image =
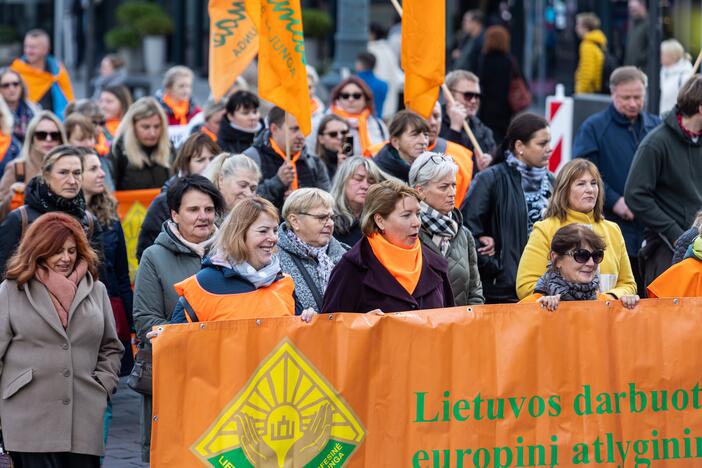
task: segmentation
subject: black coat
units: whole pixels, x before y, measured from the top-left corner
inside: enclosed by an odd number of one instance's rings
[[[378,153],[373,159],[376,165],[384,172],[408,184],[409,177],[410,165],[400,157],[398,151],[388,142]]]
[[[520,259],[528,239],[528,231],[527,208],[519,172],[503,162],[490,167],[478,173],[472,183],[461,209],[465,225],[474,236],[477,248],[483,247],[478,238],[484,236],[492,237],[495,242],[495,256],[478,255],[478,264],[486,303],[502,303],[517,302],[516,285],[516,275]]]
[[[139,233],[137,244],[136,256],[138,261],[140,260],[143,252],[154,243],[162,229],[163,222],[170,219],[170,211],[168,207],[166,195],[168,189],[179,177],[173,176],[164,184],[160,194],[156,196],[148,208]]]
[[[23,234],[22,229],[22,209],[26,210],[27,218],[26,229],[40,216],[46,213],[61,210],[44,201],[39,194],[39,180],[38,176],[30,180],[25,191],[25,207],[17,208],[9,213],[0,226],[0,279],[4,279],[5,270],[8,261],[19,245]],[[101,262],[99,277],[105,276],[104,265],[102,261],[104,257],[104,251],[102,239],[102,230],[98,221],[93,215],[83,209],[79,214],[69,213],[76,217],[83,227],[93,248],[97,252]],[[78,196],[82,197],[82,193]]]
[[[270,144],[270,133],[267,129],[257,137],[253,146],[243,152],[258,164],[262,173],[262,179],[258,187],[257,194],[272,202],[278,209],[282,209],[285,193],[288,189],[277,176],[277,172],[284,161],[273,149]],[[296,163],[296,168],[299,188],[310,187],[330,191],[331,185],[327,171],[323,162],[316,156],[307,152],[303,146],[302,153]]]
[[[113,143],[110,151],[109,158],[113,168],[113,178],[115,186],[115,190],[134,190],[160,188],[167,181],[170,176],[170,169],[154,163],[150,165],[146,165],[142,168],[135,167],[130,164],[125,151],[122,140],[118,140]],[[171,162],[173,159],[173,154],[171,154]]]
[[[241,153],[252,145],[257,134],[256,132],[248,132],[232,127],[226,115],[222,119],[217,136],[217,142],[224,153],[225,152],[236,154]]]
[[[360,224],[358,220],[355,220],[347,232],[343,233],[338,232],[335,228],[334,236],[338,241],[347,246],[350,247],[354,246],[363,236]]]
[[[494,155],[497,149],[497,145],[491,129],[487,126],[477,117],[470,117],[468,120],[470,127],[484,154],[489,154]],[[463,128],[459,133],[450,128],[450,121],[445,106],[442,106],[442,113],[443,117],[439,136],[445,139],[466,147],[475,153],[474,148],[467,134]],[[476,166],[478,165],[474,164],[474,174]]]
[[[367,239],[363,238],[343,256],[332,272],[324,297],[322,313],[347,312],[365,313],[379,308],[384,312],[392,312],[449,307],[454,306],[454,299],[447,273],[448,265],[446,260],[422,245],[423,263],[419,281],[412,295],[408,293],[375,256]]]
[[[493,131],[494,139],[499,142],[503,139],[513,114],[509,104],[508,98],[511,79],[514,73],[513,60],[509,54],[491,52],[481,56],[478,73],[480,80],[482,96],[482,105],[479,111],[479,116],[483,123]]]

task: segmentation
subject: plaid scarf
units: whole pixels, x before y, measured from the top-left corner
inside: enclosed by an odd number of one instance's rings
[[[424,202],[420,202],[420,217],[423,225],[429,232],[432,236],[432,240],[439,248],[443,256],[446,256],[449,249],[451,240],[458,234],[459,226],[457,221],[453,219],[452,214],[444,215],[431,207]]]

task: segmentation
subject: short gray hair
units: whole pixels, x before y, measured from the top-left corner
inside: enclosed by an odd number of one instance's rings
[[[465,70],[459,69],[450,72],[446,75],[445,82],[448,88],[451,89],[461,81],[466,80],[473,82],[479,85],[480,83],[479,77],[475,73]]]
[[[185,66],[180,65],[176,65],[168,69],[164,75],[163,81],[163,85],[164,89],[170,89],[174,85],[176,80],[181,77],[188,77],[194,80],[194,75],[193,71],[189,68]]]
[[[611,74],[609,80],[610,88],[612,89],[621,84],[639,80],[646,89],[648,82],[647,75],[635,66],[622,66],[615,69]]]
[[[254,160],[243,154],[234,154],[225,152],[220,154],[211,162],[206,170],[204,175],[220,190],[219,181],[220,175],[223,179],[235,174],[240,170],[252,171],[260,182],[262,175],[260,169]]]
[[[317,188],[302,188],[293,191],[286,199],[282,209],[282,217],[288,222],[289,215],[307,213],[313,208],[321,205],[327,208],[334,209],[334,200],[328,192]]]
[[[412,164],[409,174],[409,185],[414,188],[418,186],[422,186],[433,180],[439,180],[449,175],[455,176],[458,170],[458,167],[451,157],[441,153],[430,152],[426,151],[419,156]]]

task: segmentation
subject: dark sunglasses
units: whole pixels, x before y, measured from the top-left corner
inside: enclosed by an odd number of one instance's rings
[[[46,141],[51,140],[56,141],[60,141],[62,140],[60,132],[52,132],[40,131],[36,131],[34,135],[38,140]]]
[[[349,132],[347,131],[328,131],[330,132],[326,132],[322,135],[328,136],[332,138],[336,138],[340,135],[342,138],[348,135]]]
[[[20,87],[21,83],[18,81],[14,81],[16,82],[9,82],[0,84],[0,88],[4,89],[8,89],[11,87]]]
[[[471,92],[469,91],[463,92],[455,90],[451,90],[451,92],[460,95],[464,96],[463,97],[466,101],[470,101],[473,99],[480,100],[481,98],[481,93]]]
[[[605,252],[602,250],[595,250],[593,253],[586,249],[576,249],[565,254],[572,257],[578,263],[583,264],[587,263],[591,257],[595,264],[599,264],[603,261]]]
[[[93,120],[92,122],[94,126],[104,126],[106,122],[107,121],[103,119],[101,120]]]
[[[339,94],[339,95],[341,99],[346,100],[352,98],[355,100],[359,100],[363,97],[363,93],[345,93],[343,92]]]

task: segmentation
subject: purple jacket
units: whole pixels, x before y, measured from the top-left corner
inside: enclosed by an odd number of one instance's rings
[[[375,256],[365,236],[351,248],[341,259],[332,272],[324,297],[322,313],[347,312],[365,313],[375,309],[380,309],[384,312],[392,312],[449,307],[454,307],[454,300],[447,272],[447,261],[422,245],[423,262],[419,282],[411,296],[379,261]]]

